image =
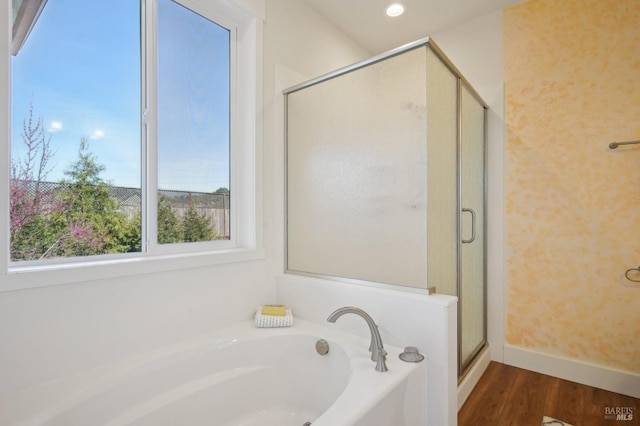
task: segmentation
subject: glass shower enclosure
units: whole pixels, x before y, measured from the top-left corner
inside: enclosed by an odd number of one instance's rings
[[[433,41],[427,38],[285,90],[286,184],[285,268],[287,272],[361,283],[373,282],[424,289],[458,297],[458,327],[459,377],[463,376],[486,343],[486,105]]]

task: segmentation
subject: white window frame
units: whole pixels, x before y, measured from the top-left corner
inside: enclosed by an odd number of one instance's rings
[[[145,118],[143,122],[142,151],[143,194],[147,194],[142,207],[144,216],[155,224],[146,227],[143,220],[143,252],[33,261],[11,262],[9,258],[9,191],[11,62],[10,57],[11,31],[4,31],[0,38],[2,54],[0,60],[0,125],[5,131],[0,133],[0,147],[6,160],[0,163],[0,198],[5,200],[0,216],[3,225],[0,230],[0,239],[3,243],[1,266],[6,279],[0,280],[0,292],[68,283],[103,279],[265,258],[262,235],[262,188],[258,177],[262,175],[261,152],[262,121],[260,115],[262,99],[262,31],[265,9],[264,0],[173,0],[185,7],[230,30],[232,71],[231,76],[230,180],[231,198],[230,214],[231,240],[196,243],[156,244],[156,233],[148,231],[156,228],[157,190],[157,130],[156,122],[157,112],[156,24],[157,20],[157,0],[144,0],[142,10],[143,19],[154,24],[147,26],[143,38],[142,63],[145,87],[142,87]],[[0,12],[0,18],[11,28],[11,1]]]

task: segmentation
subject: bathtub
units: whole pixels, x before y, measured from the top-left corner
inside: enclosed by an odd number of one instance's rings
[[[307,424],[314,426],[366,425],[371,426],[422,425],[424,401],[426,361],[409,364],[398,359],[400,348],[386,345],[388,372],[376,372],[368,350],[369,340],[324,326],[297,320],[293,327],[273,329],[257,329],[252,322],[241,323],[199,338],[29,390],[4,401],[0,421],[1,425],[99,426],[155,426],[172,425],[247,426],[256,425],[301,426]],[[329,345],[329,354],[319,355],[315,346],[318,339],[325,339]]]

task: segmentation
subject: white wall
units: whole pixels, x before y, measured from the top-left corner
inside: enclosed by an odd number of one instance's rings
[[[65,376],[183,340],[251,317],[256,305],[275,300],[275,276],[282,271],[282,188],[276,175],[281,172],[280,150],[274,147],[274,129],[281,124],[275,122],[275,69],[278,62],[304,75],[315,76],[360,60],[367,54],[312,10],[295,0],[269,0],[264,28],[264,103],[263,174],[260,178],[263,188],[264,238],[267,255],[265,259],[163,272],[154,272],[114,279],[102,279],[98,276],[90,280],[39,288],[0,293],[0,395]],[[7,90],[0,90],[0,104],[9,105]],[[4,244],[0,250],[0,256],[8,256]],[[7,81],[7,75],[0,75],[0,80]],[[5,106],[0,113],[7,114]]]
[[[102,280],[5,293],[0,295],[0,335],[3,341],[0,356],[0,394],[39,383],[52,380],[204,333],[210,330],[250,318],[255,306],[273,297],[273,279],[268,272],[265,261],[251,262],[188,270],[149,274],[115,280]]]

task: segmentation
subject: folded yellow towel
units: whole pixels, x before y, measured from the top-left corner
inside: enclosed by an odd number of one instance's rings
[[[264,305],[262,308],[262,315],[279,316],[286,316],[286,308],[282,305]]]

